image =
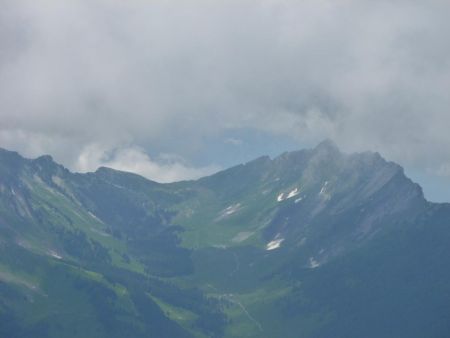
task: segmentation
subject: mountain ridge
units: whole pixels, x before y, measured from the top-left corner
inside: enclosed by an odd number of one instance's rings
[[[420,186],[409,179],[399,165],[385,160],[377,153],[344,154],[329,140],[312,149],[284,153],[272,159],[264,156],[197,180],[163,183],[154,182],[136,174],[105,168],[89,173],[72,173],[48,156],[26,159],[14,152],[0,150],[0,327],[15,327],[1,331],[1,335],[24,337],[120,337],[125,334],[146,338],[157,332],[159,337],[299,337],[359,336],[390,336],[380,326],[380,320],[385,324],[393,325],[389,320],[376,318],[377,301],[367,296],[373,287],[386,310],[397,308],[396,301],[409,307],[409,314],[395,326],[395,337],[419,337],[434,325],[444,332],[442,319],[425,315],[419,305],[431,311],[436,294],[429,294],[423,284],[436,287],[440,294],[450,293],[444,281],[449,277],[431,263],[428,282],[416,277],[404,293],[401,284],[406,276],[420,276],[423,263],[448,251],[446,243],[450,238],[450,206],[426,201]],[[82,311],[96,314],[91,318],[70,317],[58,323],[52,316],[53,311],[66,312],[76,305]],[[380,284],[398,293],[398,299],[387,296]],[[414,294],[422,296],[422,304],[413,304],[407,299]],[[326,285],[328,298],[321,297],[316,285]],[[415,318],[414,330],[401,330],[411,319]],[[39,317],[29,312],[28,308],[46,309]],[[358,318],[368,329],[351,323],[351,318]],[[445,308],[450,304],[445,296],[438,303]],[[329,285],[327,280],[336,280],[336,287]],[[363,264],[375,267],[372,273]],[[380,281],[379,271],[387,272]]]

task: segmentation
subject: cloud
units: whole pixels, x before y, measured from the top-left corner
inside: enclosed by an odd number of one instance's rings
[[[234,146],[239,146],[243,144],[243,141],[241,139],[233,138],[228,138],[224,140],[225,145],[226,144],[230,144]]]
[[[133,172],[162,183],[172,182],[181,180],[196,179],[217,172],[221,168],[214,166],[210,166],[199,168],[192,168],[183,163],[182,159],[176,156],[166,154],[161,156],[158,160],[154,161],[146,154],[145,150],[135,146],[116,149],[112,151],[104,149],[97,145],[90,145],[82,150],[76,162],[75,169],[80,172],[86,172],[93,171],[103,166],[123,171]]]
[[[64,0],[60,2],[21,0],[5,0],[0,18],[0,145],[34,155],[47,152],[71,168],[79,170],[85,149],[100,147],[106,153],[126,148],[125,154],[120,151],[108,163],[162,177],[150,164],[155,162],[144,154],[175,153],[188,159],[208,145],[208,137],[233,129],[251,128],[275,135],[289,135],[301,144],[312,143],[328,137],[348,151],[374,149],[404,164],[438,172],[450,157],[450,122],[448,89],[450,85],[450,23],[447,19],[450,3],[446,1],[407,1],[331,0],[183,1]],[[172,177],[191,177],[190,166],[181,164]],[[140,164],[130,168],[131,159]]]

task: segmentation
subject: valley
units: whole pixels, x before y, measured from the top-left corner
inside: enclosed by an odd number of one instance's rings
[[[157,337],[293,337],[442,337],[450,331],[450,269],[450,205],[427,202],[419,186],[406,177],[401,166],[385,160],[377,153],[344,154],[329,140],[314,148],[285,153],[275,158],[263,157],[198,180],[159,184],[137,175],[105,168],[86,174],[72,173],[46,156],[31,160],[9,151],[0,150],[0,337]]]

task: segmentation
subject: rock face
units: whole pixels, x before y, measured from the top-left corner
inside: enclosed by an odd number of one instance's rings
[[[46,155],[32,161],[16,153],[0,149],[0,337],[175,337],[441,337],[450,332],[450,245],[450,207],[446,204],[432,204],[424,199],[421,188],[406,177],[401,166],[384,160],[378,153],[343,154],[332,142],[325,141],[313,149],[285,153],[276,158],[263,157],[195,181],[161,184],[147,180],[137,175],[104,168],[88,174],[73,174]]]

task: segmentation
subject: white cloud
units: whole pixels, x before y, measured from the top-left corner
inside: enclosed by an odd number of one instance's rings
[[[76,164],[75,169],[80,172],[86,172],[93,171],[102,166],[124,171],[136,173],[155,181],[163,183],[183,180],[196,179],[216,172],[220,169],[216,166],[210,166],[199,168],[194,168],[185,164],[181,158],[165,154],[156,160],[151,159],[145,151],[138,147],[126,147],[110,150],[97,145],[91,145],[84,148],[78,158]]]
[[[446,163],[445,163],[440,166],[439,167],[436,172],[432,173],[434,174],[437,174],[439,176],[446,177],[450,177],[450,163],[448,162]]]
[[[239,146],[243,144],[243,141],[241,139],[233,138],[229,138],[225,139],[224,143],[229,144],[236,146]]]
[[[407,165],[438,170],[450,156],[449,110],[450,64],[450,23],[447,17],[450,7],[449,1],[371,1],[367,0],[323,1],[258,0],[254,1],[167,1],[69,0],[44,3],[28,0],[4,0],[0,17],[0,146],[22,150],[27,154],[49,153],[69,167],[76,169],[85,149],[94,144],[102,144],[109,150],[137,144],[153,154],[164,152],[180,154],[187,158],[200,148],[209,146],[205,141],[211,135],[235,128],[253,128],[275,134],[289,135],[303,143],[312,143],[329,136],[347,150],[376,149],[390,158]]]

